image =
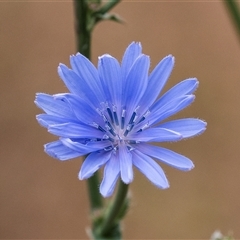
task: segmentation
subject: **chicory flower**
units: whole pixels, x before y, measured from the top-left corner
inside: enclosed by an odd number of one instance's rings
[[[133,165],[145,175],[153,184],[162,189],[170,187],[168,181],[161,167],[155,160],[169,165],[183,171],[191,170],[194,166],[191,160],[179,154],[165,148],[150,144],[154,142],[172,142],[195,136],[203,132],[207,126],[204,121],[194,118],[186,118],[168,121],[165,120],[188,106],[193,102],[195,97],[193,93],[198,86],[197,78],[189,78],[179,83],[163,94],[161,92],[170,75],[174,65],[174,57],[170,55],[161,60],[149,75],[150,57],[142,53],[141,44],[133,42],[126,48],[121,64],[113,57],[107,54],[102,55],[99,59],[97,68],[85,57],[79,53],[70,57],[71,69],[61,63],[58,68],[58,73],[70,92],[53,95],[38,93],[35,102],[45,113],[37,116],[37,121],[51,133],[59,137],[58,140],[45,145],[45,152],[51,156],[63,161],[85,155],[87,156],[82,165],[79,174],[79,179],[86,179],[90,177],[104,165],[103,179],[100,186],[100,192],[105,197],[111,196],[115,188],[116,183],[119,178],[126,184],[133,182]]]

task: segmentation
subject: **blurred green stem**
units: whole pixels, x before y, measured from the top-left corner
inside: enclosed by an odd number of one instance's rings
[[[128,185],[124,183],[120,180],[118,190],[114,200],[113,201],[110,205],[104,217],[103,224],[102,222],[101,227],[98,232],[97,235],[104,238],[104,236],[109,235],[109,234],[116,223],[116,221],[122,209],[124,202],[125,204],[125,199],[127,195],[128,189]]]
[[[233,0],[224,0],[226,6],[229,12],[236,27],[237,33],[238,31],[238,37],[240,37],[240,14],[239,7],[237,1]]]
[[[77,51],[78,51],[90,60],[91,58],[91,30],[93,29],[89,29],[88,21],[89,19],[89,11],[87,3],[87,1],[83,0],[76,0],[74,1],[75,7],[75,19],[76,17],[75,25],[76,33]],[[103,206],[102,198],[99,192],[99,179],[98,172],[96,172],[92,177],[87,180],[88,189],[90,204],[91,209],[92,213],[96,210],[101,209]]]
[[[88,9],[88,5],[86,1],[84,0],[74,0],[75,14],[75,25],[76,37],[77,51],[78,51],[85,56],[90,60],[91,58],[91,29],[88,28],[88,16],[89,12]]]
[[[119,222],[124,211],[126,204],[126,197],[129,186],[120,181],[118,189],[117,195],[104,212],[102,211],[99,212],[95,210],[103,210],[103,200],[101,195],[99,191],[99,177],[97,171],[92,177],[87,180],[89,197],[92,216],[93,216],[92,231],[94,239],[105,239],[105,237],[108,239],[115,239],[117,235],[119,240],[121,233],[119,230]],[[111,0],[105,1],[105,4],[103,6],[101,0],[74,0],[75,19],[76,41],[77,47],[77,51],[82,54],[90,60],[91,58],[91,37],[92,31],[97,22],[104,20],[111,20],[120,22],[122,20],[120,18],[113,14],[106,13],[115,6],[121,0]],[[102,221],[97,221],[100,219]]]

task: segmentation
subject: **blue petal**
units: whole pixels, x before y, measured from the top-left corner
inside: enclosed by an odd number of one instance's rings
[[[154,69],[151,73],[149,77],[148,85],[146,91],[139,104],[141,107],[141,111],[145,112],[153,103],[165,85],[172,71],[174,64],[174,57],[170,55],[161,60],[161,61]]]
[[[181,134],[183,137],[184,138],[192,137],[198,135],[202,133],[206,130],[206,122],[203,121],[198,119],[192,118],[187,118],[183,119],[180,119],[167,122],[160,125],[159,127],[169,129],[177,132]]]
[[[122,143],[120,143],[119,146],[119,158],[120,164],[121,178],[124,183],[129,184],[133,179],[132,159],[132,155],[129,150],[128,150],[126,145]]]
[[[189,95],[193,93],[195,91],[199,84],[198,80],[195,78],[189,78],[179,83],[166,92],[156,103],[155,102],[151,108],[150,106],[150,111],[155,111],[153,110],[158,109],[163,106],[167,103],[173,100],[173,99],[181,97],[185,95]]]
[[[55,116],[46,114],[40,114],[36,116],[36,118],[40,125],[42,125],[42,126],[47,128],[51,125],[60,124],[71,122],[75,122],[74,120],[60,117]]]
[[[94,65],[84,56],[82,54],[78,53],[76,56],[72,56],[70,57],[70,61],[73,71],[77,73],[80,77],[82,79],[85,81],[93,93],[96,95],[100,102],[104,101],[104,95],[101,83],[99,77],[98,72]]]
[[[80,153],[73,150],[65,146],[60,142],[62,141],[56,141],[44,145],[44,149],[46,153],[50,156],[54,158],[56,158],[63,161],[66,160],[67,160],[81,156],[81,154]]]
[[[80,142],[72,140],[68,138],[60,138],[60,141],[67,147],[73,150],[78,152],[82,155],[86,155],[87,154],[98,150],[103,149],[103,144],[99,145],[96,144],[94,145],[89,146],[88,144],[84,144]],[[108,143],[105,141],[104,140],[105,147],[109,146],[109,143]]]
[[[96,93],[92,91],[88,84],[78,75],[72,70],[68,68],[63,64],[60,64],[58,68],[58,71],[59,75],[64,82],[67,87],[71,93],[75,94],[85,99],[90,103],[93,103],[93,105],[98,106],[99,106],[100,101],[98,99]]]
[[[98,69],[101,81],[104,85],[104,90],[107,95],[109,99],[106,99],[116,105],[120,105],[121,101],[122,87],[122,79],[120,66],[117,60],[111,56],[107,54],[103,55],[104,56],[99,57],[98,65]]]
[[[54,99],[54,97],[50,95],[42,93],[37,93],[36,95],[35,104],[40,108],[45,111],[45,113],[49,114],[50,115],[57,116],[69,119],[76,119],[76,118],[74,114],[66,103],[60,100],[59,100]]]
[[[191,170],[194,166],[194,165],[191,160],[184,156],[167,149],[160,147],[143,143],[139,143],[141,144],[136,144],[135,148],[142,152],[143,153],[155,158],[159,159],[162,162],[183,171],[187,171]]]
[[[164,120],[169,117],[177,113],[187,107],[195,100],[195,96],[193,95],[186,95],[186,96],[175,100],[179,100],[178,101],[178,103],[177,102],[176,103],[175,107],[169,108],[169,110],[164,112],[158,117],[157,118],[157,113],[153,113],[152,115],[153,117],[154,118],[148,121],[151,122],[151,126],[152,125],[159,122]],[[171,104],[172,105],[175,101],[172,101]]]
[[[98,150],[106,148],[112,147],[112,142],[107,140],[103,140],[105,141],[89,141],[87,144],[87,146],[92,147]]]
[[[124,91],[123,102],[123,107],[126,107],[126,122],[128,125],[128,121],[129,121],[132,114],[138,105],[139,101],[143,95],[147,87],[148,73],[150,62],[150,60],[148,56],[142,54],[140,57],[138,57],[131,69],[127,77],[125,86],[123,86]]]
[[[159,165],[152,159],[146,155],[137,150],[134,150],[133,153],[133,163],[137,169],[145,175],[153,184],[162,189],[168,188],[169,186],[168,180],[167,179],[163,171]]]
[[[110,159],[111,153],[112,152],[107,152],[103,151],[101,152],[94,152],[89,155],[84,161],[82,165],[81,169],[78,176],[80,180],[86,179],[90,177],[102,166]]]
[[[84,100],[76,95],[75,95],[67,93],[65,94],[58,94],[54,95],[55,98],[64,101],[68,104],[78,119],[83,123],[87,124],[91,124],[94,122],[99,123],[97,124],[102,125],[104,124],[103,119],[98,113],[96,109],[93,108],[93,106],[89,105],[89,103]]]
[[[122,61],[121,68],[122,66],[122,71],[123,81],[125,82],[127,76],[132,66],[136,60],[141,54],[142,52],[142,48],[141,43],[138,43],[132,42],[127,48],[124,54]]]
[[[141,132],[130,134],[126,139],[139,141],[140,142],[157,141],[161,142],[170,141],[177,141],[182,139],[182,138],[181,134],[171,130],[162,128],[151,128],[144,130]]]
[[[109,197],[113,194],[117,181],[119,177],[120,171],[119,160],[116,155],[117,154],[112,154],[112,156],[110,160],[107,163],[104,169],[103,179],[100,186],[100,193],[105,197]]]
[[[67,123],[65,124],[61,124],[49,126],[49,127],[48,131],[53,134],[59,136],[67,138],[103,138],[104,134],[104,133],[99,130],[94,128],[90,126],[72,123]]]
[[[147,124],[150,126],[154,125],[154,124],[164,120],[169,117],[175,114],[188,106],[194,101],[195,97],[194,95],[186,95],[178,98],[172,99],[169,103],[168,101],[165,105],[158,109],[156,109],[148,115],[146,119],[135,126],[134,130],[137,131],[142,128],[143,128],[143,126]]]

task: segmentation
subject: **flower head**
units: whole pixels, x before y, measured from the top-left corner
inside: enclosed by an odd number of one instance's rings
[[[100,193],[106,197],[111,195],[119,178],[127,184],[133,181],[133,165],[141,172],[156,186],[163,189],[169,187],[167,179],[162,169],[152,158],[181,170],[186,171],[192,169],[194,166],[191,160],[179,154],[165,148],[149,144],[153,142],[159,142],[176,141],[203,133],[206,127],[206,122],[193,118],[164,121],[169,117],[183,109],[192,103],[195,97],[193,93],[199,84],[196,78],[189,78],[179,83],[156,99],[170,76],[174,63],[174,57],[170,55],[165,57],[149,75],[150,58],[142,52],[141,44],[132,42],[125,51],[121,64],[113,57],[107,54],[100,57],[97,68],[85,57],[79,53],[70,57],[71,70],[61,63],[58,68],[58,73],[70,92],[53,95],[38,93],[35,102],[45,113],[37,116],[38,123],[47,128],[50,133],[59,136],[59,140],[45,145],[45,153],[60,160],[66,160],[88,154],[81,167],[79,174],[79,179],[86,179],[90,177],[100,168],[104,166],[103,179],[100,186]]]

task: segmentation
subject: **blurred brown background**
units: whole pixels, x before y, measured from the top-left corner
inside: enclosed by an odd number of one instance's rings
[[[200,82],[195,103],[177,116],[200,117],[208,122],[208,129],[203,135],[183,142],[164,145],[191,158],[196,166],[193,171],[185,173],[163,165],[171,185],[170,189],[163,191],[153,186],[142,175],[135,171],[135,180],[131,186],[132,198],[132,207],[124,223],[124,239],[208,239],[214,230],[219,229],[226,234],[231,230],[236,238],[240,238],[240,144],[239,140],[240,130],[240,73],[239,42],[231,21],[225,8],[221,1],[197,2],[171,1],[123,1],[113,11],[122,16],[127,22],[123,25],[112,22],[102,22],[94,29],[92,47],[92,60],[96,64],[98,55],[109,53],[120,60],[125,49],[131,41],[141,41],[144,53],[150,55],[152,68],[165,56],[171,53],[176,57],[176,66],[165,90],[181,80],[196,76]],[[52,94],[67,91],[57,75],[56,69],[59,62],[69,64],[69,55],[75,53],[73,4],[69,1],[0,2],[0,79],[1,115],[0,140],[1,156],[0,179],[1,198],[0,207],[0,238],[7,239],[83,239],[87,238],[85,230],[89,223],[88,214],[88,204],[85,181],[79,181],[77,176],[81,163],[81,158],[63,163],[49,157],[43,151],[43,144],[56,139],[36,122],[35,115],[41,112],[33,103],[36,92],[44,92]]]

